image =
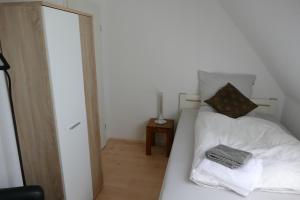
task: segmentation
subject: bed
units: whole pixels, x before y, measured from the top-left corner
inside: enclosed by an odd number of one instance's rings
[[[196,185],[189,180],[190,173],[194,154],[194,125],[198,112],[198,108],[201,104],[201,102],[198,95],[181,94],[180,97],[179,109],[181,114],[178,124],[176,133],[165,176],[160,196],[160,200],[200,200],[198,199],[207,200],[215,200],[219,199],[226,200],[240,200],[244,199],[251,200],[293,200],[300,199],[300,195],[290,194],[284,194],[256,191],[246,198],[238,195],[230,191]],[[256,99],[254,100],[259,106],[258,110],[262,113],[272,113],[276,108],[276,99]]]

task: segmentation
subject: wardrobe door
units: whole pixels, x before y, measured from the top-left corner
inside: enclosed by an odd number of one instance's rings
[[[61,162],[64,184],[65,194],[67,200],[88,200],[93,198],[90,158],[88,138],[88,132],[85,99],[83,75],[82,57],[80,40],[79,17],[77,14],[70,13],[55,9],[43,7],[44,24],[48,54],[49,69],[51,78],[52,93],[55,112]]]

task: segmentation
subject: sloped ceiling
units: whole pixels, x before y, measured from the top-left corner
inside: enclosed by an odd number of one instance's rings
[[[300,0],[218,0],[241,31],[249,41],[271,73],[275,78],[281,88],[285,93],[285,95],[300,103]]]

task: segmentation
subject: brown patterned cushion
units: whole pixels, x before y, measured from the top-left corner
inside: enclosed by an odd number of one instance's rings
[[[253,110],[258,107],[258,106],[245,96],[237,89],[232,85],[232,84],[229,83],[219,90],[214,96],[206,100],[205,101],[205,102],[216,110],[216,111],[225,115],[232,118],[237,118],[243,116],[247,114]]]

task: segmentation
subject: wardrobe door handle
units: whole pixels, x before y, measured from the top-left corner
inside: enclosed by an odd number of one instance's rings
[[[69,128],[71,130],[73,130],[81,124],[81,122],[78,122],[76,123]]]

